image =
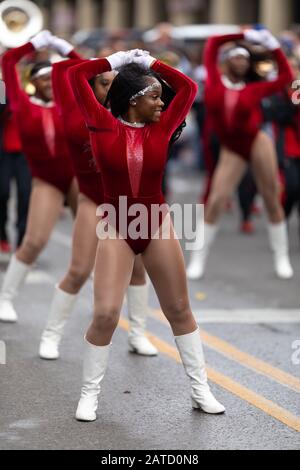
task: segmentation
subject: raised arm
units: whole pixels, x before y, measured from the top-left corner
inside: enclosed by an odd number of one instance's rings
[[[77,65],[85,61],[85,60],[78,58],[79,59],[71,59],[62,61],[54,64],[52,72],[52,78],[53,90],[56,104],[57,104],[60,113],[62,113],[62,109],[67,108],[73,108],[75,99],[73,91],[69,81],[68,74],[70,67]]]
[[[22,87],[18,74],[17,69],[17,65],[21,60],[25,56],[35,51],[34,45],[30,42],[20,47],[16,48],[7,51],[2,57],[2,69],[3,77],[6,87],[6,91],[8,99],[10,103],[10,108],[13,112],[17,109],[21,98],[28,97]]]
[[[95,76],[112,70],[110,63],[107,59],[103,58],[101,59],[89,60],[81,63],[70,68],[68,74],[71,86],[76,99],[86,122],[89,127],[92,128],[98,129],[109,126],[109,127],[114,126],[116,120],[108,110],[98,102],[90,85],[89,82]]]
[[[207,86],[211,85],[215,85],[217,81],[220,81],[220,74],[218,65],[219,53],[221,46],[228,42],[231,42],[245,39],[245,35],[242,33],[240,34],[233,34],[220,36],[216,36],[212,37],[207,41],[204,52],[204,64],[206,68],[207,72]]]
[[[173,133],[185,119],[195,99],[197,92],[197,84],[187,76],[175,69],[159,61],[155,61],[151,68],[161,76],[172,88],[176,94],[169,106],[167,110],[162,113],[161,123],[166,126],[167,130],[172,135]]]
[[[278,66],[278,75],[277,80],[260,82],[250,85],[252,88],[253,99],[260,101],[265,97],[270,96],[278,92],[283,91],[286,87],[290,85],[294,78],[293,73],[284,53],[281,49],[282,48],[278,48],[273,51],[273,54]]]

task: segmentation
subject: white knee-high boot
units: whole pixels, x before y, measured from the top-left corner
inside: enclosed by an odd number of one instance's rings
[[[211,247],[214,242],[217,235],[218,229],[218,225],[213,225],[205,223],[204,226],[204,246],[191,252],[191,256],[189,264],[187,270],[187,278],[190,280],[196,280],[201,279],[204,275],[205,270],[208,256],[210,252]],[[199,231],[202,230],[201,224],[198,222],[197,231],[197,239],[201,239]]]
[[[201,409],[205,412],[211,414],[221,414],[225,412],[225,407],[217,401],[211,392],[207,380],[207,376],[204,356],[199,329],[194,332],[186,335],[174,337],[186,373],[191,380],[192,394],[191,393],[193,409]]]
[[[39,356],[43,359],[54,360],[59,358],[59,345],[63,335],[64,328],[74,307],[75,302],[77,298],[77,294],[75,295],[67,293],[61,289],[60,289],[58,285],[56,287],[49,314],[46,327],[42,334],[39,350]]]
[[[13,306],[13,301],[17,295],[21,286],[23,283],[27,274],[31,267],[31,265],[28,265],[18,260],[14,254],[11,258],[8,268],[5,274],[3,284],[1,289],[0,298],[0,321],[7,322],[17,322],[18,319],[17,314]]]
[[[158,353],[157,349],[153,346],[147,337],[145,336],[146,322],[148,311],[148,294],[149,288],[148,284],[140,286],[129,286],[127,290],[127,298],[128,314],[130,326],[128,337],[130,351],[145,356],[156,356]]]
[[[96,413],[98,405],[98,397],[101,388],[100,385],[105,373],[107,366],[110,347],[112,345],[102,346],[97,346],[90,344],[85,338],[85,348],[83,364],[83,382],[81,390],[81,394],[76,413],[76,419],[80,421],[95,421],[97,417]]]
[[[275,271],[278,277],[282,279],[291,279],[294,274],[289,257],[289,244],[288,239],[287,226],[285,220],[281,223],[277,224],[269,224],[268,228],[270,243],[274,258],[274,265]]]

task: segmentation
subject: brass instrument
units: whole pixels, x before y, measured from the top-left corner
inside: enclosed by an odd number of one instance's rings
[[[32,2],[28,0],[5,0],[0,3],[0,42],[3,47],[10,48],[17,47],[24,44],[33,36],[42,30],[43,26],[43,17],[40,8]]]

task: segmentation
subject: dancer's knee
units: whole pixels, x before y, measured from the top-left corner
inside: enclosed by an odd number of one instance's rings
[[[120,307],[117,305],[112,303],[110,304],[103,304],[96,307],[94,311],[93,326],[94,331],[100,333],[100,334],[104,332],[111,331],[113,332],[116,328],[118,324],[120,312]]]

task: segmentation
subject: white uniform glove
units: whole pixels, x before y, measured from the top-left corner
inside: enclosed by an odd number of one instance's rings
[[[133,57],[133,62],[142,66],[147,69],[148,69],[152,66],[151,65],[157,60],[151,56],[148,51],[140,51],[143,53],[139,54],[135,54]]]
[[[127,63],[127,61],[126,63],[128,53],[124,51],[120,51],[118,52],[106,57],[106,58],[110,64],[112,70],[115,70],[120,68]]]
[[[261,31],[256,30],[252,29],[249,29],[244,31],[244,36],[245,40],[251,43],[256,44],[260,44],[262,40],[261,33]]]
[[[112,70],[121,68],[123,66],[131,63],[136,61],[137,58],[142,59],[143,57],[144,61],[146,57],[149,57],[149,53],[148,51],[144,51],[140,49],[133,49],[135,50],[125,51],[121,51],[111,55],[105,58],[110,62],[110,63]]]
[[[50,43],[52,36],[51,32],[47,30],[43,30],[32,38],[30,41],[34,48],[36,49],[40,49],[48,47]]]
[[[70,53],[74,48],[72,44],[65,40],[56,36],[52,36],[50,40],[50,42],[49,46],[53,49],[57,51],[61,56],[65,57],[69,55]]]
[[[281,47],[279,41],[274,37],[270,31],[266,30],[262,30],[261,32],[260,30],[261,38],[261,44],[267,49],[271,51],[273,51],[280,48]]]

